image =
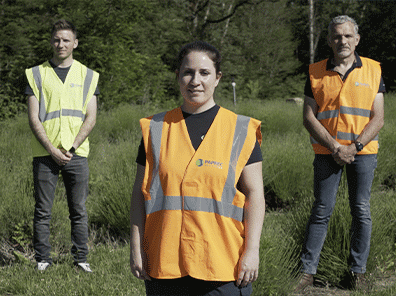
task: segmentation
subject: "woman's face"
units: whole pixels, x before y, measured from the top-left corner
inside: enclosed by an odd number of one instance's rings
[[[213,62],[205,52],[193,51],[184,57],[180,69],[177,73],[180,90],[184,100],[182,107],[183,111],[190,113],[200,113],[209,109],[215,105],[213,97],[214,91],[221,77],[221,73],[217,73]]]

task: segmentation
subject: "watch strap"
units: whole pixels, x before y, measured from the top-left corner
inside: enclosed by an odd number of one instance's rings
[[[355,143],[356,150],[359,152],[363,150],[364,146],[363,144],[357,141]]]

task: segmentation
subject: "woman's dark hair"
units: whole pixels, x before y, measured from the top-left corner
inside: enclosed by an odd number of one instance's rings
[[[213,62],[216,70],[217,75],[220,71],[221,57],[220,53],[215,47],[208,43],[203,41],[194,41],[183,46],[178,55],[177,60],[177,69],[179,70],[185,56],[192,52],[202,52],[206,53]]]

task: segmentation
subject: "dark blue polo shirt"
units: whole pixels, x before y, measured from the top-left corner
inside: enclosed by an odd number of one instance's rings
[[[356,62],[353,63],[351,67],[345,74],[343,78],[344,82],[348,76],[355,68],[362,67],[362,63],[361,59],[357,53],[355,51]],[[311,98],[314,98],[311,86],[310,78],[308,74],[308,76],[306,82],[304,91],[304,95]],[[330,71],[334,71],[335,66],[332,62],[332,58],[329,58],[327,62],[326,69],[326,70]],[[385,93],[386,91],[385,85],[382,76],[381,77],[380,84],[379,86],[378,93]]]

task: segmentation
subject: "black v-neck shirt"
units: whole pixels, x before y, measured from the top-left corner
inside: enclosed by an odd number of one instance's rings
[[[221,106],[215,105],[215,106],[204,112],[197,114],[190,114],[182,111],[183,114],[192,145],[196,151],[197,150],[209,129],[215,118]],[[256,139],[256,143],[251,155],[246,165],[253,163],[263,161],[260,146]],[[136,161],[139,165],[145,166],[146,162],[146,155],[144,147],[143,139],[142,139],[139,146],[138,155]]]

